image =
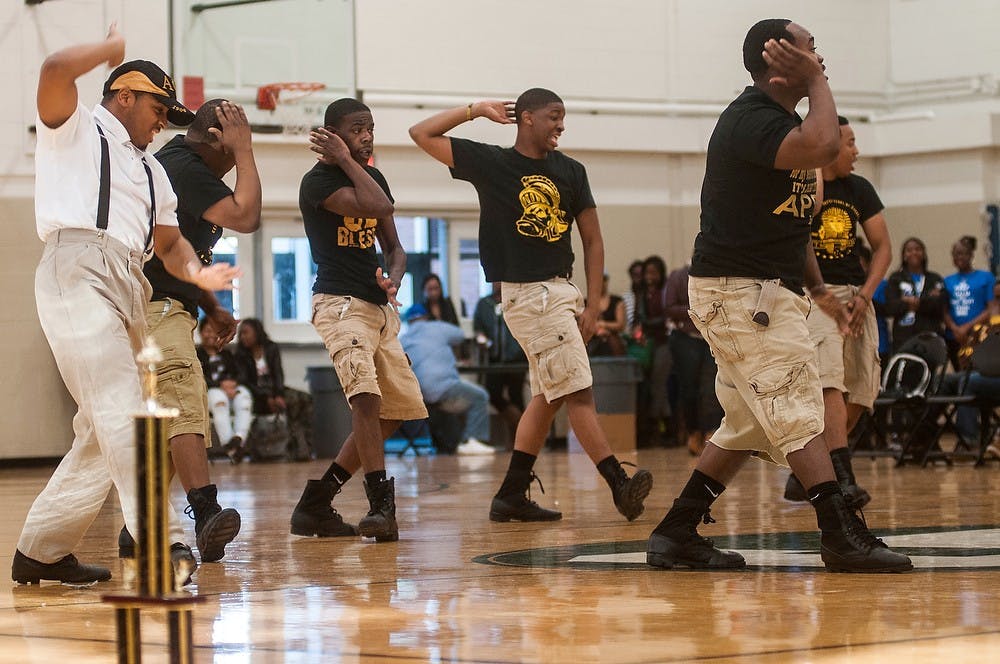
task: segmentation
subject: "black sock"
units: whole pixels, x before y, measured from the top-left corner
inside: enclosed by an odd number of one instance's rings
[[[505,478],[495,497],[503,497],[524,494],[530,482],[531,472],[537,456],[526,453],[515,449],[512,454],[509,466]]]
[[[682,528],[691,523],[695,525],[700,521],[704,513],[725,489],[725,485],[695,469],[688,482],[683,489],[680,495],[659,525],[653,531],[657,533],[666,534],[678,528]],[[704,505],[704,510],[696,514],[692,504]],[[678,505],[678,501],[683,501],[687,504]]]
[[[335,482],[340,485],[345,484],[353,475],[335,461],[334,460],[320,480],[324,482]]]
[[[386,481],[387,481],[387,475],[384,469],[365,474],[365,482],[367,486],[374,487]]]
[[[683,489],[679,497],[694,500],[705,501],[710,505],[719,497],[726,487],[721,483],[696,469],[693,472],[688,482]]]
[[[840,528],[840,521],[832,500],[835,496],[842,495],[840,485],[835,481],[825,481],[808,488],[806,493],[809,501],[816,511],[818,525],[821,531],[832,531]]]
[[[597,463],[596,468],[605,480],[610,488],[614,489],[618,479],[623,472],[620,463],[614,455],[610,455]]]
[[[830,456],[837,474],[837,480],[843,484],[856,484],[851,461],[851,453],[847,447],[834,449],[830,452]]]

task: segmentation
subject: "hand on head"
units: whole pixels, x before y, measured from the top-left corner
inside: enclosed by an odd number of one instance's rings
[[[249,122],[242,107],[229,101],[223,101],[215,110],[221,128],[210,127],[207,131],[218,140],[227,153],[235,153],[241,150],[251,150],[252,134]]]

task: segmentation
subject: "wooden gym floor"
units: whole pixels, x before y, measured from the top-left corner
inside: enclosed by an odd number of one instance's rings
[[[813,510],[781,500],[786,472],[752,460],[712,510],[717,522],[700,530],[726,547],[742,550],[752,569],[738,572],[661,571],[644,566],[645,539],[689,474],[694,462],[683,449],[643,451],[629,458],[654,472],[655,484],[644,515],[629,525],[613,508],[608,490],[584,455],[547,450],[536,465],[547,494],[532,493],[545,506],[559,505],[565,519],[553,524],[495,524],[487,520],[488,505],[509,457],[390,457],[389,470],[396,478],[400,542],[379,544],[357,538],[325,540],[290,537],[287,521],[306,478],[318,478],[327,463],[213,465],[224,504],[239,508],[244,527],[222,562],[201,566],[189,591],[209,598],[195,611],[194,634],[197,662],[886,662],[989,661],[1000,656],[1000,473],[995,462],[985,467],[893,468],[889,460],[855,459],[859,481],[875,496],[866,515],[871,526],[892,545],[912,556],[917,569],[905,575],[845,575],[825,573],[819,566]],[[112,610],[100,602],[100,594],[121,589],[121,566],[115,555],[121,512],[110,501],[76,553],[82,560],[111,566],[114,580],[89,588],[0,584],[0,662],[113,662],[115,636]],[[0,470],[0,501],[3,505],[0,568],[6,575],[26,510],[52,471],[43,468]],[[150,612],[143,617],[145,661],[166,661],[164,617]],[[354,522],[367,510],[361,483],[356,477],[334,503],[341,513]]]

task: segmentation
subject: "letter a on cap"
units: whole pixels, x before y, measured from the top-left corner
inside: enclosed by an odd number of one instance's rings
[[[175,91],[174,87],[171,82],[169,76],[164,76],[164,81],[162,87],[165,90]]]

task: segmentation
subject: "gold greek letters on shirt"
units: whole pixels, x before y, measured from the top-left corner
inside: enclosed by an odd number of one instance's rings
[[[815,171],[811,169],[793,169],[789,173],[791,194],[773,210],[772,214],[778,215],[789,214],[798,219],[810,219],[814,213],[816,202],[817,184]]]
[[[367,249],[373,247],[376,239],[377,218],[366,218],[344,217],[344,226],[337,228],[337,246]]]

